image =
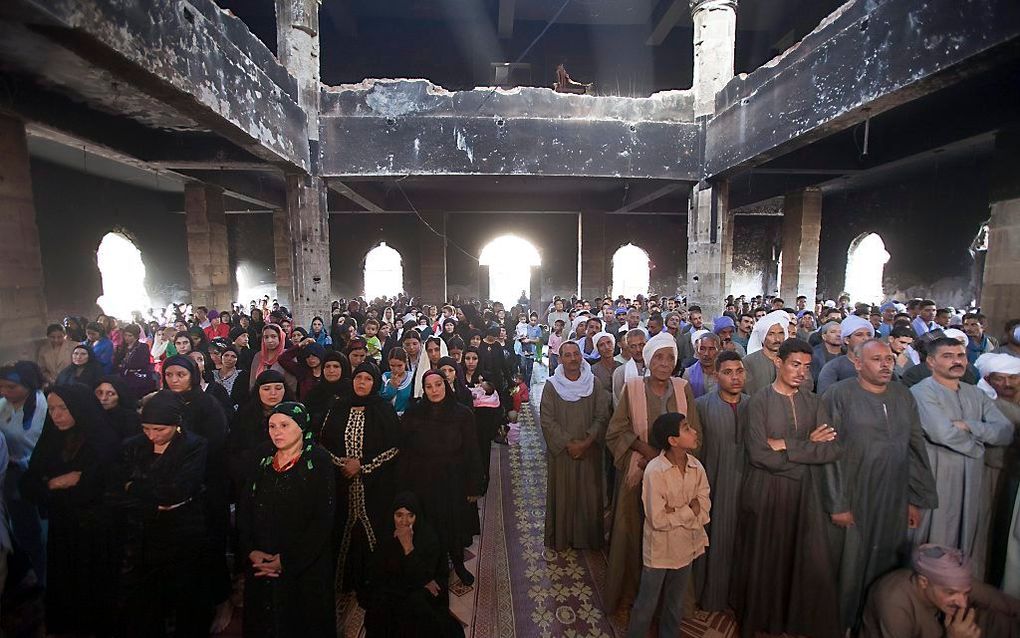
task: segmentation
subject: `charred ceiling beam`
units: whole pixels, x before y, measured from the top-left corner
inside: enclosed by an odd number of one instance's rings
[[[844,5],[817,29],[777,61],[730,82],[716,97],[716,116],[708,123],[706,139],[706,175],[718,177],[756,166],[851,127],[888,110],[957,83],[992,66],[1020,56],[1020,5],[1014,0],[974,0],[965,3],[954,0],[889,0],[881,3],[859,0]]]
[[[654,20],[654,27],[646,42],[647,46],[660,46],[662,43],[677,24],[686,17],[690,17],[690,0],[667,0],[665,7]]]
[[[626,213],[643,210],[651,203],[673,193],[681,190],[690,191],[690,185],[682,182],[675,182],[658,187],[651,191],[644,194],[637,194],[632,197],[628,196],[625,203],[611,212],[615,213]]]
[[[377,202],[385,202],[385,196],[371,195],[364,191],[372,186],[362,184],[357,190],[353,186],[338,179],[326,179],[327,185],[333,190],[348,200],[363,208],[369,212],[383,212],[386,210],[385,205]]]
[[[148,96],[176,111],[180,116],[214,132],[262,159],[290,169],[309,171],[310,165],[305,113],[296,102],[296,84],[265,47],[235,18],[223,12],[210,0],[191,0],[187,2],[156,1],[139,4],[126,0],[8,0],[0,14],[3,21],[23,27],[46,38],[55,54],[70,54],[111,75],[123,86]],[[16,60],[23,71],[47,77],[46,69],[32,66],[32,60]],[[90,87],[76,86],[74,77],[64,77],[65,91],[87,91]]]

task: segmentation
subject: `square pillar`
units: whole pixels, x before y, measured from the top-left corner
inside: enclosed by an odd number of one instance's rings
[[[292,296],[290,309],[296,325],[308,326],[315,315],[329,315],[331,299],[331,281],[327,195],[327,188],[323,179],[300,174],[287,174],[287,208],[286,215],[289,222],[292,263]],[[278,274],[278,287],[281,280]]]
[[[819,241],[821,220],[822,196],[821,190],[816,188],[808,188],[786,194],[783,207],[782,270],[780,274],[780,295],[791,308],[797,296],[802,295],[807,297],[809,306],[813,306],[815,300],[818,272]]]
[[[424,226],[420,225],[420,278],[421,282],[420,299],[421,303],[436,304],[444,304],[447,299],[447,265],[446,254],[447,250],[446,231],[447,213],[421,213],[422,217],[435,232]]]
[[[20,120],[0,114],[0,356],[4,360],[23,358],[35,360],[36,343],[46,337],[47,313],[39,237],[34,206],[29,157],[24,126]]]
[[[987,329],[990,335],[1000,339],[1006,321],[1020,316],[1020,197],[992,203],[988,232],[988,249],[986,254],[980,303],[982,312],[988,317]]]
[[[579,245],[578,243],[580,274],[580,294],[582,298],[589,299],[605,295],[609,287],[607,280],[607,264],[605,231],[606,213],[600,212],[580,212]]]
[[[688,281],[687,292],[688,304],[697,304],[701,306],[706,319],[720,316],[724,308],[724,299],[727,293],[727,276],[732,267],[733,237],[733,215],[729,209],[728,183],[724,181],[712,184],[702,182],[692,190],[688,220],[688,256],[687,273]]]
[[[199,183],[190,183],[185,185],[185,205],[189,271],[191,283],[191,300],[194,305],[202,305],[218,309],[229,308],[234,298],[233,290],[234,286],[229,263],[229,248],[222,189]]]
[[[273,225],[274,255],[277,298],[280,304],[290,308],[293,303],[293,248],[291,236],[290,222],[286,210],[276,208],[273,212]]]

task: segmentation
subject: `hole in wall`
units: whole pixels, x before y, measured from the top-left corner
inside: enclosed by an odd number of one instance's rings
[[[101,276],[103,294],[95,301],[105,314],[124,320],[130,319],[133,311],[146,312],[150,306],[151,302],[144,283],[146,270],[140,251],[132,240],[121,232],[109,232],[102,238],[96,253],[98,266]]]
[[[522,295],[530,300],[534,298],[531,288],[532,267],[541,266],[541,259],[538,251],[532,243],[515,235],[504,235],[492,240],[483,248],[479,260],[480,265],[489,266],[489,298],[494,301],[500,301],[508,308],[516,304]]]
[[[852,302],[862,302],[874,304],[881,303],[884,297],[883,280],[884,268],[890,257],[880,236],[875,233],[863,233],[851,242],[848,253],[844,287]]]
[[[382,242],[367,253],[365,258],[364,281],[364,295],[366,299],[371,299],[386,296],[391,298],[402,292],[404,287],[403,280],[402,259],[398,251]]]
[[[639,294],[648,294],[650,286],[650,258],[646,251],[628,242],[614,253],[612,260],[612,294],[614,298],[621,295],[632,299]]]

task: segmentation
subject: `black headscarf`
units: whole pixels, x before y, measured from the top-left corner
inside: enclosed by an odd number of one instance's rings
[[[473,385],[479,383],[481,357],[479,349],[473,346],[467,346],[462,354],[462,362],[468,353],[474,353],[478,359],[478,363],[476,366],[475,371],[471,378],[467,378],[466,365],[463,366],[465,377],[465,382]]]
[[[337,398],[350,398],[353,394],[352,381],[353,377],[349,361],[345,354],[332,350],[328,350],[322,360],[322,368],[328,362],[334,361],[339,363],[341,367],[341,378],[334,382],[327,381],[324,374],[320,378],[320,382],[309,391],[304,398],[304,403],[316,418],[320,418],[330,409]]]
[[[417,517],[422,516],[422,511],[419,499],[412,491],[404,491],[396,495],[391,509],[391,513],[396,513],[396,511],[402,508],[407,510]]]
[[[443,399],[438,403],[432,402],[424,391],[421,398],[408,407],[406,413],[416,414],[423,411],[430,413],[433,417],[441,415],[446,415],[453,411],[458,404],[455,392],[443,375],[437,370],[427,370],[422,377],[422,384],[424,388],[425,382],[430,375],[437,375],[442,380],[445,387],[445,394]]]
[[[386,401],[379,395],[379,391],[382,387],[381,373],[376,365],[368,360],[356,366],[351,375],[352,383],[355,376],[363,372],[372,376],[373,384],[368,396],[363,397],[358,395],[352,391],[351,396],[351,405],[357,407],[362,407]]]
[[[58,375],[56,383],[64,385],[68,384],[79,383],[94,388],[103,374],[102,368],[95,356],[93,349],[87,344],[76,344],[72,350],[81,349],[87,353],[87,359],[86,363],[79,366],[72,363],[65,367]]]
[[[189,371],[191,382],[191,391],[199,388],[201,381],[201,376],[199,373],[197,365],[191,358],[186,355],[175,355],[166,359],[163,364],[162,371],[163,388],[167,388],[166,379],[166,372],[169,367],[176,366],[184,368]]]
[[[184,403],[178,395],[170,390],[165,389],[157,392],[146,401],[141,412],[141,420],[143,424],[180,426],[183,421]]]
[[[36,408],[37,393],[42,386],[42,374],[37,364],[31,361],[21,360],[0,368],[0,378],[25,387],[28,391],[26,399],[23,405],[23,429],[28,431],[31,427]]]

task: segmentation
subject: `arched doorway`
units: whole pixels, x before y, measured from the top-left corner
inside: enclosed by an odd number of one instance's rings
[[[118,232],[109,232],[102,239],[97,250],[97,264],[100,271],[103,293],[96,302],[105,314],[124,320],[130,319],[132,311],[145,312],[150,306],[151,302],[144,283],[146,271],[140,251],[130,239]]]
[[[614,254],[612,261],[612,295],[615,299],[621,295],[627,298],[635,298],[638,294],[648,295],[650,286],[650,259],[647,252],[633,244],[629,243],[620,247]]]
[[[848,254],[844,288],[852,302],[881,303],[884,297],[882,280],[883,281],[884,266],[890,257],[880,236],[875,233],[864,233],[852,241],[848,250]]]
[[[516,304],[523,293],[529,300],[533,299],[531,288],[532,267],[541,266],[541,259],[537,249],[528,241],[514,235],[504,235],[491,241],[483,248],[479,260],[480,265],[489,266],[489,298],[493,301],[498,301],[508,308]]]
[[[404,286],[403,281],[402,260],[399,252],[383,242],[368,252],[365,258],[364,283],[364,292],[365,298],[370,300],[379,297],[393,297],[403,291]]]

